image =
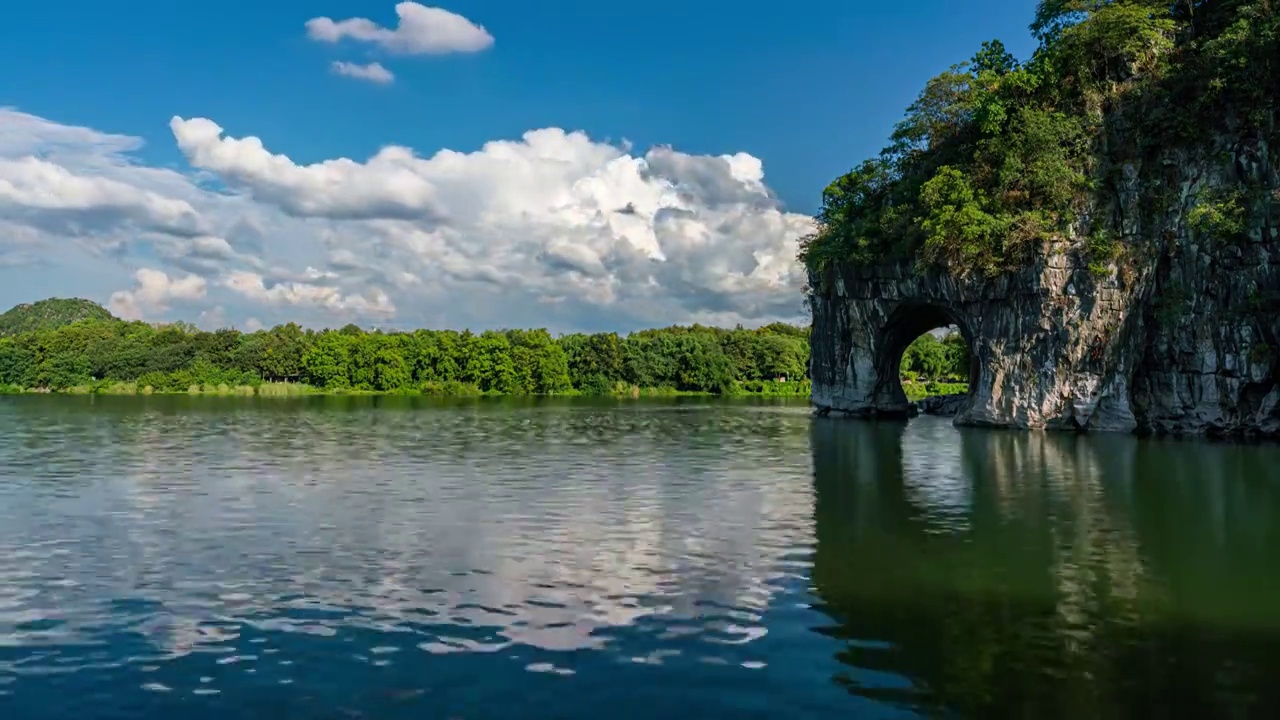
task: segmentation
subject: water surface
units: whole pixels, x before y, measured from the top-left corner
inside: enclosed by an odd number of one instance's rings
[[[439,401],[387,398],[277,399],[23,397],[0,399],[0,718],[291,718],[1060,717],[1192,716],[1275,717],[1280,698],[1280,447],[961,430],[933,417],[895,425],[809,418],[803,404],[761,401]]]

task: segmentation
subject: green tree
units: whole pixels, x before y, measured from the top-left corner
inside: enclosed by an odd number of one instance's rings
[[[278,381],[297,380],[302,373],[302,359],[308,344],[301,327],[294,322],[274,327],[262,336],[263,347],[260,363],[262,374],[266,379]]]
[[[959,332],[951,332],[944,337],[942,344],[946,355],[945,374],[961,381],[967,382],[969,378],[971,359],[971,352],[967,343]]]
[[[406,344],[402,342],[400,335],[375,335],[370,337],[376,338],[376,349],[374,355],[374,369],[373,388],[380,391],[389,391],[412,387],[413,381],[413,369],[406,357]]]
[[[352,336],[338,332],[329,332],[319,333],[312,345],[303,353],[302,362],[304,377],[308,383],[325,388],[338,389],[350,387],[351,383],[350,371]]]
[[[34,368],[35,364],[35,355],[28,343],[22,341],[27,338],[18,338],[0,337],[0,385],[31,386],[35,384]]]

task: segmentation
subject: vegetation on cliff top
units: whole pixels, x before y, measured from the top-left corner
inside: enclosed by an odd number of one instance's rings
[[[986,42],[975,56],[930,80],[894,131],[888,148],[832,182],[824,191],[818,232],[803,241],[799,258],[812,270],[821,271],[834,262],[867,264],[889,259],[911,259],[959,274],[996,275],[1025,264],[1042,241],[1064,235],[1084,217],[1090,196],[1106,190],[1123,163],[1179,147],[1198,151],[1217,132],[1244,139],[1275,138],[1280,90],[1280,2],[1269,0],[1041,0],[1030,29],[1041,42],[1030,61],[1018,62],[999,41]],[[1092,262],[1108,262],[1116,253],[1109,216],[1084,221],[1084,251]],[[1211,220],[1223,212],[1208,209],[1204,214]],[[1276,188],[1254,188],[1262,197]]]
[[[43,330],[54,330],[84,320],[110,321],[115,318],[110,312],[98,304],[88,300],[76,298],[69,299],[51,298],[32,303],[18,305],[0,315],[0,336]]]
[[[576,334],[553,338],[546,330],[366,332],[355,326],[317,332],[289,324],[246,334],[230,328],[207,333],[184,323],[156,326],[145,323],[97,318],[0,337],[0,388],[95,392],[206,392],[248,394],[291,394],[321,390],[331,392],[406,392],[447,395],[490,394],[736,393],[745,392],[807,396],[808,330],[779,323],[756,329],[728,330],[697,326],[646,330],[622,337],[612,333]]]

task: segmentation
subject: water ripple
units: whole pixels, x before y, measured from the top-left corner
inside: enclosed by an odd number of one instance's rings
[[[1280,708],[1280,535],[1279,450],[1268,448],[958,430],[931,417],[904,424],[811,421],[802,405],[721,402],[435,401],[402,398],[252,399],[0,397],[0,716],[3,720],[504,717],[834,717],[966,716],[1117,717],[1149,714],[1271,717]]]
[[[129,675],[131,688],[147,697],[249,697],[263,684],[306,684],[318,693],[342,673],[403,672],[464,656],[509,658],[526,675],[569,679],[582,672],[582,652],[633,662],[709,658],[743,670],[763,668],[762,660],[727,648],[748,646],[767,635],[763,615],[789,575],[803,575],[812,537],[812,491],[802,412],[743,414],[739,411],[560,407],[492,412],[466,407],[430,411],[174,412],[160,404],[105,412],[34,413],[7,442],[0,480],[0,677],[17,677],[4,688],[41,692],[30,678],[61,673],[103,678]],[[400,698],[425,697],[432,688],[402,688]]]

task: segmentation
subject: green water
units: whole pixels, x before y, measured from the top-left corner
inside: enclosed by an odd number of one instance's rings
[[[1275,447],[964,430],[932,417],[896,425],[810,418],[804,404],[779,400],[433,400],[418,398],[0,397],[0,718],[282,718],[1063,717],[1275,717],[1280,706],[1280,449]]]

